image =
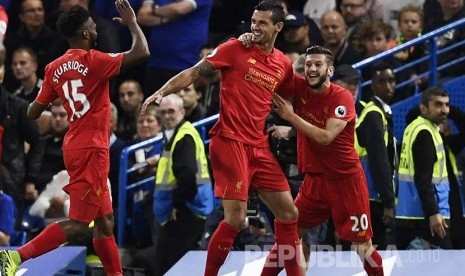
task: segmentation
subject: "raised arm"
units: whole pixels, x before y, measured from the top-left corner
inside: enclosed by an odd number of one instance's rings
[[[123,58],[121,68],[127,68],[136,65],[142,62],[148,58],[150,54],[147,41],[141,29],[137,23],[136,17],[134,11],[127,0],[115,0],[115,5],[121,17],[116,17],[112,19],[124,25],[125,25],[129,28],[132,38],[132,45],[130,50],[126,52]]]
[[[159,104],[163,96],[176,92],[182,89],[187,87],[196,81],[200,75],[206,75],[210,74],[216,70],[211,63],[203,59],[194,66],[184,70],[178,74],[173,77],[158,90],[146,99],[143,104],[141,110],[141,114],[143,114],[148,106],[153,103]]]

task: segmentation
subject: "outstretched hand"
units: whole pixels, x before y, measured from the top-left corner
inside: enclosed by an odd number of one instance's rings
[[[146,110],[149,105],[154,104],[159,105],[163,97],[163,94],[159,92],[157,92],[147,98],[144,102],[141,108],[141,116],[143,116],[144,115]]]
[[[129,3],[128,0],[115,0],[115,5],[121,17],[114,17],[113,20],[119,22],[119,23],[127,26],[128,25],[132,23],[136,23],[136,18],[135,13],[133,9]]]
[[[292,104],[288,101],[283,99],[281,96],[274,92],[273,96],[272,109],[283,119],[289,121],[292,116],[294,112]]]
[[[247,48],[253,47],[252,46],[253,42],[252,41],[252,33],[244,33],[238,37],[238,40],[242,42],[243,45]]]

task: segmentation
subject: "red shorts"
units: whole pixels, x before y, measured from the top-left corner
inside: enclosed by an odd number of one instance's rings
[[[372,234],[369,199],[366,178],[362,169],[359,172],[337,180],[329,179],[321,174],[307,174],[301,186],[297,197],[294,202],[299,211],[298,224],[298,228],[310,228],[320,224],[332,216],[336,230],[343,240],[354,242],[364,242],[372,238]]]
[[[70,205],[69,218],[77,221],[89,223],[93,220],[109,214],[113,212],[112,207],[109,188],[107,182],[109,167],[109,153],[108,149],[91,148],[87,149],[83,149],[67,150],[63,151],[64,161],[70,177],[70,182],[63,189],[70,197]]]
[[[284,174],[276,159],[268,147],[255,147],[240,142],[216,135],[211,139],[210,148],[210,156],[215,182],[215,197],[223,199],[247,200],[249,187],[257,190],[268,191],[289,191],[290,187]]]

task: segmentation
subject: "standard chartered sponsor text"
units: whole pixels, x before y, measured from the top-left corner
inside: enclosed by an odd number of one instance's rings
[[[253,68],[249,68],[249,69],[248,73],[244,76],[245,80],[249,81],[264,87],[272,92],[274,92],[276,88],[278,81],[273,77],[265,73],[258,71]]]

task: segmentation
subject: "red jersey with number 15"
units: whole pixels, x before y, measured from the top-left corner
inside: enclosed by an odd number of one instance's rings
[[[119,72],[124,54],[120,53],[116,54],[103,53],[95,50],[70,49],[63,55],[46,66],[44,82],[36,100],[43,105],[47,105],[54,101],[59,96],[68,115],[69,129],[63,142],[63,150],[86,148],[109,148],[110,101],[109,96],[109,79],[118,74]]]
[[[261,147],[269,147],[267,139],[268,135],[265,129],[265,120],[271,110],[272,95],[276,92],[282,94],[281,91],[289,92],[288,87],[292,87],[292,65],[289,59],[280,51],[275,48],[272,53],[265,52],[255,45],[248,49],[237,39],[231,39],[217,48],[205,59],[220,71],[221,77],[220,86],[220,118],[210,132],[211,136],[218,135],[250,145]]]

